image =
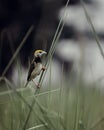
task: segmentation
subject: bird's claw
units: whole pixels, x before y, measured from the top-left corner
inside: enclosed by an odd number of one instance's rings
[[[36,88],[40,88],[40,84],[35,85],[38,87]]]
[[[43,72],[44,71],[47,69],[44,65],[42,68]]]

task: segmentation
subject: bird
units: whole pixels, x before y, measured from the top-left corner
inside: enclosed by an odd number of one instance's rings
[[[39,74],[40,76],[40,74],[43,69],[43,72],[46,68],[46,67],[42,65],[42,56],[46,54],[47,54],[47,52],[42,50],[36,50],[34,53],[33,59],[30,65],[27,77],[27,81],[25,85],[26,88],[28,84],[30,81],[33,81],[36,87],[37,85],[38,89],[40,86],[36,84],[34,80],[32,79],[35,79]]]

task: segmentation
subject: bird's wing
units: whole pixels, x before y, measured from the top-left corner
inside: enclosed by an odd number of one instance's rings
[[[31,74],[33,71],[35,67],[36,63],[34,60],[33,60],[31,64],[30,65],[29,71],[28,74],[27,81],[28,81],[32,80],[29,78],[31,78]]]

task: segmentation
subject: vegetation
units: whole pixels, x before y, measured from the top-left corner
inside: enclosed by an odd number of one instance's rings
[[[5,83],[1,84],[1,88],[5,88],[5,90],[1,90],[0,93],[0,130],[36,130],[90,130],[103,130],[104,124],[104,110],[103,112],[104,106],[103,100],[104,98],[104,94],[101,90],[97,84],[93,84],[90,86],[88,86],[84,83],[82,81],[80,76],[78,81],[72,85],[69,80],[67,83],[66,79],[65,81],[63,75],[61,80],[58,85],[54,86],[52,85],[51,78],[51,70],[50,73],[50,82],[44,85],[42,83],[44,79],[45,73],[43,72],[40,77],[39,82],[42,86],[42,88],[40,89],[32,89],[33,85],[27,88],[22,88],[25,86],[19,81],[18,85],[18,89],[14,88],[16,87],[11,83],[4,77],[5,73],[9,68],[9,67],[19,52],[28,35],[26,35],[23,41],[15,53],[5,70],[4,73],[3,77],[0,78],[0,81],[5,81]],[[45,64],[48,68],[48,64],[49,65],[55,50],[56,43],[59,38],[64,25],[64,22],[62,25],[62,19],[61,19],[54,38],[53,39],[52,45],[49,52],[46,64]],[[81,0],[82,6],[88,21],[91,26],[92,31],[95,37],[96,42],[98,46],[102,56],[103,56],[103,52],[101,47],[99,41],[92,23],[88,15],[84,5],[83,0]],[[63,74],[63,66],[62,68],[62,76]],[[69,0],[66,5],[66,7],[67,7]],[[33,28],[30,28],[30,32],[31,30]]]
[[[12,90],[8,90],[4,92],[4,91],[0,93],[0,129],[3,130],[23,130],[21,129],[32,130],[36,129],[43,130],[58,130],[56,129],[63,130],[103,130],[104,122],[103,123],[104,115],[104,104],[103,102],[104,96],[103,92],[99,89],[98,89],[96,85],[90,86],[85,86],[85,84],[81,83],[79,85],[73,86],[69,83],[65,85],[65,82],[59,83],[61,84],[53,87],[56,89],[52,89],[53,86],[47,86],[47,88],[43,89],[42,88],[39,94],[34,95],[34,89],[29,88],[31,87],[25,89],[21,88],[16,90],[16,93]],[[28,114],[31,109],[31,114],[30,113],[29,119],[25,127],[27,128],[24,128],[24,127],[27,117]],[[34,100],[35,102],[34,106],[31,108],[31,104]]]

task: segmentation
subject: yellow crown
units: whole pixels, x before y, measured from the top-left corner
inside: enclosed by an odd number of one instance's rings
[[[43,50],[37,50],[33,53],[36,54],[43,52]]]

